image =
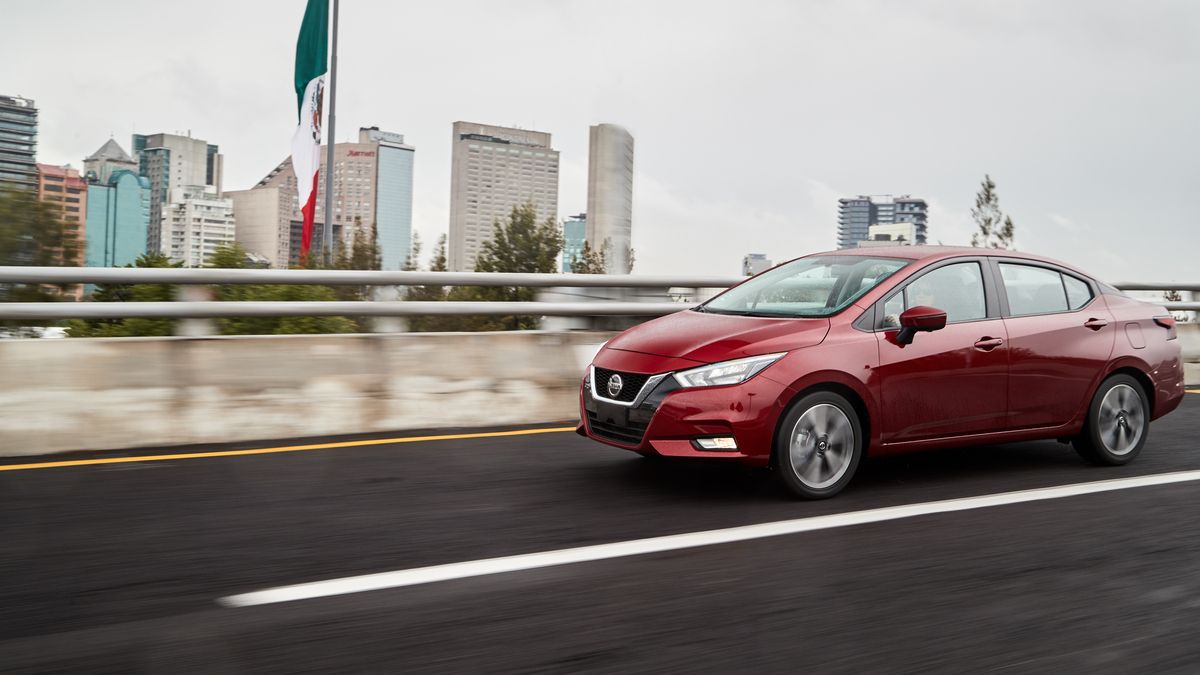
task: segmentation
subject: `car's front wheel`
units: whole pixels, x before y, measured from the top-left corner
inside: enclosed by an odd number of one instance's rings
[[[809,499],[828,498],[840,492],[851,480],[861,460],[865,443],[860,420],[853,406],[843,397],[833,392],[821,391],[806,395],[791,405],[781,424],[775,442],[775,465],[780,478],[794,495]]]
[[[1150,408],[1148,399],[1141,384],[1133,377],[1122,373],[1108,378],[1102,383],[1093,397],[1083,432],[1072,441],[1076,451],[1085,459],[1093,463],[1103,465],[1123,465],[1133,460],[1141,451],[1148,437],[1150,418]]]

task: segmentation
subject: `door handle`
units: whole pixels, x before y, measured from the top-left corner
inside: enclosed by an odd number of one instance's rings
[[[1082,325],[1094,331],[1097,331],[1109,324],[1105,319],[1090,318]]]
[[[1002,345],[1004,340],[1000,338],[984,337],[974,343],[974,348],[981,351],[990,351]]]

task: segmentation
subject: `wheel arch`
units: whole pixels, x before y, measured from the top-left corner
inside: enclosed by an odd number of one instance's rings
[[[1115,375],[1125,374],[1134,378],[1141,385],[1146,396],[1151,416],[1155,410],[1156,396],[1155,385],[1152,379],[1143,368],[1131,361],[1116,365],[1108,371],[1098,384],[1093,392],[1093,397],[1106,380]],[[1089,397],[1089,405],[1091,400]]]
[[[870,451],[874,443],[872,417],[867,397],[854,386],[844,380],[849,377],[841,373],[841,377],[824,379],[813,382],[811,378],[805,378],[810,382],[801,386],[791,387],[795,393],[790,397],[776,421],[771,446],[770,464],[773,468],[777,466],[777,440],[785,418],[793,405],[804,397],[817,392],[830,392],[840,395],[850,403],[858,416],[865,441],[863,458],[870,456]]]

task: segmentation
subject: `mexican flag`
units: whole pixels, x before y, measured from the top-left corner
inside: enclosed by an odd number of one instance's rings
[[[292,140],[292,161],[297,180],[299,198],[303,219],[301,259],[307,258],[311,248],[320,157],[323,99],[326,75],[328,68],[328,29],[329,13],[328,0],[309,0],[297,42],[294,79],[297,98],[299,122]]]

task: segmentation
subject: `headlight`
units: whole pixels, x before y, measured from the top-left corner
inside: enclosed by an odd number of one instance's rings
[[[736,384],[746,381],[785,355],[786,352],[752,357],[722,362],[684,371],[674,373],[674,377],[681,387],[694,387]]]

